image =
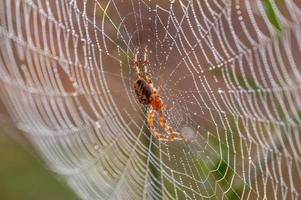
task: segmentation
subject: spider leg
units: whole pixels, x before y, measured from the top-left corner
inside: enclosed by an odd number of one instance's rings
[[[166,110],[167,108],[167,104],[163,103],[162,104],[162,110]]]
[[[148,54],[147,45],[144,50],[143,65],[144,66],[145,80],[146,80],[148,84],[152,84],[152,81],[150,75],[148,71],[149,62],[148,61],[147,54],[148,56],[147,52]]]
[[[138,77],[138,78],[142,78],[142,75],[139,67],[139,63],[140,63],[138,59],[139,50],[137,48],[134,58],[134,62],[136,73]]]
[[[149,127],[151,131],[151,132],[156,139],[161,140],[162,140],[166,141],[166,137],[157,131],[154,125],[154,121],[155,111],[151,108],[150,107],[150,111],[148,115],[147,120]]]
[[[177,132],[174,132],[170,126],[168,125],[162,111],[161,109],[158,113],[158,121],[160,125],[168,134],[169,135],[165,137],[169,140],[167,141],[181,140],[185,140],[186,142],[186,138],[181,134]]]
[[[144,69],[147,74],[147,69],[148,63],[147,54],[148,52],[147,47],[145,47],[144,52],[144,61],[143,59],[144,65]]]

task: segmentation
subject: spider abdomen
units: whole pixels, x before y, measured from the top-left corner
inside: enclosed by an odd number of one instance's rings
[[[138,99],[139,103],[144,104],[146,105],[151,103],[152,88],[151,87],[145,80],[140,78],[141,79],[136,80],[136,82],[134,84],[134,89]]]

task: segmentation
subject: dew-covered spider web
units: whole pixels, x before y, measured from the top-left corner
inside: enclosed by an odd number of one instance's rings
[[[301,0],[293,0],[148,0],[0,0],[0,95],[16,126],[24,132],[45,159],[51,170],[63,177],[82,199],[230,199],[298,199],[301,191],[301,36]],[[132,85],[137,78],[133,63],[135,49],[142,50],[148,46],[149,69],[155,87],[160,89],[160,95],[167,107],[164,113],[169,125],[176,131],[183,133],[189,141],[159,142],[151,134],[146,121],[149,107],[139,104]],[[155,119],[156,128],[163,132]]]

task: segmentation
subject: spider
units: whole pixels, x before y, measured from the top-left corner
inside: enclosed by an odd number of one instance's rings
[[[134,59],[134,63],[137,79],[134,83],[134,90],[138,99],[139,103],[146,105],[150,105],[149,113],[147,118],[147,122],[153,136],[160,141],[186,140],[180,133],[174,132],[170,126],[168,125],[163,113],[163,110],[166,109],[166,105],[162,101],[159,94],[159,89],[154,87],[149,73],[148,72],[148,66],[149,64],[147,58],[147,47],[144,48],[143,62],[140,58],[138,61],[139,50],[137,48]],[[154,119],[156,112],[158,115],[158,122],[160,126],[164,129],[167,134],[159,133],[156,129],[154,125]],[[141,62],[143,67],[143,72],[140,70]]]

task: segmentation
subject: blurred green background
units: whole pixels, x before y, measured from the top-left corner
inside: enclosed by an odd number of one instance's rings
[[[46,165],[30,145],[28,141],[19,131],[10,124],[0,121],[0,200],[41,200],[39,199],[48,200],[76,200],[78,199],[72,190],[67,185],[48,169]]]

